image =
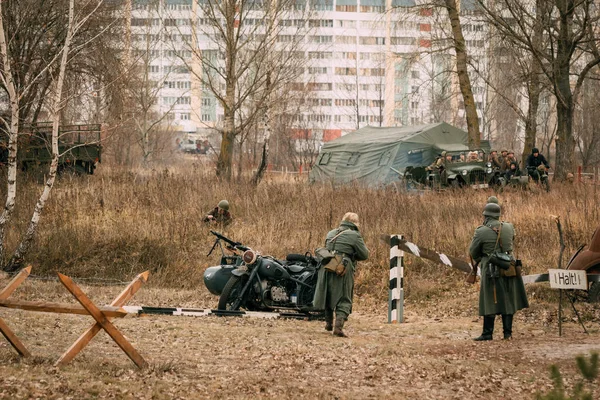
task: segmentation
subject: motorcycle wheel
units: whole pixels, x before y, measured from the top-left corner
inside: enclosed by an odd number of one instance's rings
[[[232,275],[226,284],[220,296],[217,308],[219,310],[230,310],[234,311],[239,309],[242,305],[244,299],[236,299],[238,293],[243,287],[245,282],[242,278],[238,276]]]

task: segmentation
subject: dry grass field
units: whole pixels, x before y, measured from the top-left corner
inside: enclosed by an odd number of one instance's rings
[[[147,268],[153,275],[130,304],[156,306],[215,307],[217,301],[202,285],[202,271],[219,260],[217,255],[206,257],[213,240],[200,218],[222,198],[228,198],[236,221],[223,233],[264,253],[282,257],[287,253],[311,251],[322,244],[325,233],[337,224],[346,211],[358,212],[362,221],[361,230],[372,255],[368,261],[360,263],[356,279],[356,310],[348,324],[349,339],[335,339],[325,333],[320,322],[223,318],[156,317],[128,318],[115,322],[152,365],[140,372],[102,332],[71,365],[59,369],[51,365],[90,322],[83,317],[0,310],[0,314],[37,357],[26,361],[19,360],[5,341],[0,341],[0,398],[300,398],[532,398],[551,387],[547,367],[556,362],[565,372],[567,389],[577,383],[573,356],[600,350],[599,307],[579,304],[591,335],[584,335],[569,311],[563,338],[557,337],[556,294],[543,284],[527,287],[532,307],[516,315],[514,340],[479,344],[469,340],[480,333],[481,322],[477,318],[477,286],[466,286],[459,272],[406,256],[406,325],[386,325],[388,249],[378,238],[380,234],[400,233],[420,245],[465,258],[474,228],[482,221],[481,210],[490,192],[399,193],[354,187],[311,186],[299,179],[270,179],[256,187],[243,183],[223,183],[196,168],[133,172],[104,169],[97,175],[74,180],[62,179],[53,192],[29,260],[34,274],[13,296],[29,300],[71,302],[71,296],[56,282],[43,280],[58,271],[79,279],[127,281]],[[566,256],[588,240],[600,221],[600,193],[594,185],[555,186],[550,194],[537,190],[499,193],[504,219],[514,223],[517,230],[517,254],[530,274],[556,266],[559,250],[558,235],[552,215],[560,215],[565,230]],[[21,201],[15,215],[18,227],[8,232],[8,248],[15,246],[41,187],[33,182],[20,185]],[[82,286],[97,303],[107,303],[122,287]]]

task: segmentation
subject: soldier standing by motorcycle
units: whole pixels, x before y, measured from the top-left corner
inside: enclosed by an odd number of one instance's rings
[[[528,307],[528,302],[522,278],[517,272],[515,276],[506,276],[508,271],[490,262],[491,255],[499,252],[508,255],[512,258],[514,231],[513,225],[506,222],[500,222],[501,207],[495,203],[489,203],[484,206],[483,214],[485,218],[484,223],[476,229],[469,251],[471,256],[481,267],[481,274],[479,308],[479,315],[484,317],[482,334],[473,340],[478,341],[485,341],[492,340],[495,318],[499,313],[502,317],[504,339],[508,340],[512,338],[512,328],[513,316],[516,311]]]
[[[339,227],[330,231],[326,236],[325,247],[333,253],[342,255],[345,268],[343,273],[339,275],[322,267],[319,270],[317,284],[315,290],[314,309],[325,309],[326,331],[333,331],[333,336],[346,337],[343,331],[344,324],[352,310],[354,279],[354,273],[357,261],[362,261],[368,258],[369,252],[359,231],[359,219],[357,214],[349,212],[345,214]],[[332,322],[335,312],[335,328]]]

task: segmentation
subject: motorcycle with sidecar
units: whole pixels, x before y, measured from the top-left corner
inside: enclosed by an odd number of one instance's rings
[[[315,311],[312,305],[317,278],[317,274],[320,263],[308,252],[304,254],[288,254],[285,261],[267,255],[263,255],[247,246],[234,241],[215,231],[210,231],[216,238],[209,255],[219,246],[221,253],[221,265],[210,267],[204,272],[204,284],[212,294],[219,295],[218,310],[234,310],[245,309],[251,311],[272,311],[278,309],[306,312]],[[232,255],[226,255],[225,250],[229,251]]]

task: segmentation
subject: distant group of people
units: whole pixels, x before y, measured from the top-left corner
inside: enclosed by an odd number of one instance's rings
[[[488,160],[492,165],[492,167],[500,171],[509,182],[514,176],[521,176],[522,174],[518,162],[515,157],[514,151],[502,150],[499,156],[496,150],[492,150],[489,155]],[[538,182],[542,174],[543,174],[551,167],[545,157],[540,153],[538,148],[533,148],[531,154],[527,157],[526,164],[526,170],[528,175],[531,176],[534,181]]]

